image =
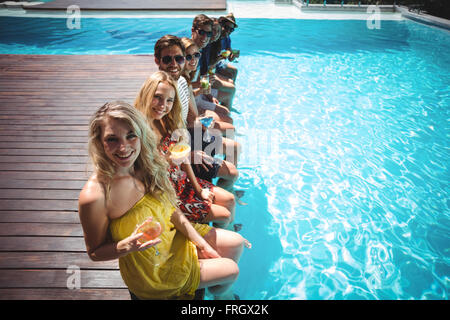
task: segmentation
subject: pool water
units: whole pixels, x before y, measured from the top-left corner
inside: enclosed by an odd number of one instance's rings
[[[233,115],[238,133],[237,139],[245,147],[239,164],[240,176],[236,187],[246,191],[242,201],[248,204],[237,206],[236,223],[243,224],[242,234],[253,244],[253,249],[245,251],[240,263],[241,273],[234,290],[243,299],[448,299],[450,267],[449,133],[450,79],[450,32],[408,21],[381,21],[381,29],[368,29],[365,21],[337,21],[274,19],[238,19],[239,27],[232,36],[233,47],[241,50],[235,107],[241,113]],[[79,30],[67,30],[65,19],[0,18],[0,53],[85,54],[152,53],[155,41],[166,33],[187,37],[192,19],[83,19]]]
[[[254,21],[240,21],[240,30],[233,38],[233,45],[244,53],[239,62],[238,89],[234,106],[243,113],[235,117],[238,132],[245,136],[238,138],[245,148],[240,167],[239,186],[247,191],[242,200],[249,204],[238,208],[237,215],[244,227],[243,231],[255,247],[244,254],[241,265],[241,277],[236,290],[245,298],[258,299],[448,299],[450,264],[449,138],[450,84],[450,33],[408,21],[382,21],[380,30],[368,30],[365,21],[258,20]]]

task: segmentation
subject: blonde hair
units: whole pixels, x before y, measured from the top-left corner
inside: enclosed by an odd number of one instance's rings
[[[150,128],[144,116],[136,109],[132,106],[122,101],[115,101],[107,103],[97,110],[91,119],[89,127],[89,134],[88,151],[98,178],[105,190],[105,196],[107,200],[110,194],[112,179],[116,171],[112,162],[105,153],[102,137],[104,122],[108,117],[114,119],[125,122],[140,140],[141,146],[141,150],[134,164],[134,173],[138,172],[145,187],[146,192],[161,200],[163,195],[172,205],[176,206],[177,201],[177,197],[168,176],[168,164],[164,158],[159,152],[157,146],[156,136]]]
[[[171,134],[178,129],[184,129],[185,125],[182,116],[181,104],[176,84],[175,84],[170,75],[163,71],[157,71],[148,78],[142,86],[134,104],[136,108],[144,114],[149,122],[152,102],[159,83],[163,82],[172,86],[175,90],[175,99],[171,110],[168,114],[164,116],[162,120],[168,133]]]

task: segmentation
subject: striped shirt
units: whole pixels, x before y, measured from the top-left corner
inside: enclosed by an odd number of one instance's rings
[[[189,109],[189,98],[190,98],[188,85],[186,79],[182,76],[180,76],[177,83],[177,87],[180,100],[181,104],[182,114],[182,118],[185,123],[187,122],[187,117]]]

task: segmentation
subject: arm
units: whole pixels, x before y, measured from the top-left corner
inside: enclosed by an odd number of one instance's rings
[[[189,88],[189,95],[190,93],[189,102],[189,110],[187,120],[188,126],[189,128],[189,124],[192,124],[198,116],[198,110],[195,99],[193,90],[191,85],[187,88]]]
[[[198,95],[202,94],[202,90],[199,86],[198,88],[193,89],[193,94],[194,96],[198,96]]]
[[[202,189],[200,185],[197,180],[195,175],[190,164],[188,163],[184,163],[181,165],[181,169],[185,172],[186,172],[187,176],[195,191],[197,195],[201,197]]]
[[[87,253],[92,261],[101,261],[112,260],[124,256],[133,251],[144,250],[150,246],[159,243],[160,240],[153,244],[147,243],[141,244],[137,241],[143,234],[134,234],[116,243],[109,242],[107,238],[109,227],[109,219],[107,215],[107,211],[105,197],[103,190],[99,183],[93,181],[89,181],[80,193],[79,202],[79,215],[83,230]]]
[[[193,187],[195,192],[199,198],[204,200],[208,202],[210,206],[211,205],[214,198],[214,193],[209,190],[208,188],[202,189],[202,188],[198,182],[190,164],[188,163],[183,163],[181,166],[182,170],[185,171]]]
[[[196,231],[192,225],[185,216],[178,208],[173,213],[171,217],[171,221],[178,230],[186,236],[189,240],[195,244],[198,249],[204,253],[206,257],[213,258],[219,258],[220,256],[202,236]]]
[[[208,171],[212,168],[214,160],[213,158],[207,155],[204,151],[198,150],[193,150],[195,151],[191,151],[190,158],[191,166],[193,165],[198,167],[200,170],[200,168],[204,168],[204,170]]]
[[[216,102],[216,106],[215,111],[216,113],[225,115],[229,116],[230,114],[230,112],[228,108],[224,106],[219,103]]]

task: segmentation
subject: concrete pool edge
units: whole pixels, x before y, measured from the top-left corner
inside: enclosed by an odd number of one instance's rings
[[[302,0],[293,0],[286,3],[253,2],[249,4],[239,2],[227,1],[227,10],[96,10],[90,9],[81,11],[83,18],[192,18],[198,14],[203,13],[212,16],[220,16],[232,11],[237,19],[244,18],[282,19],[317,20],[366,20],[372,17],[374,8],[377,8],[380,20],[402,20],[406,19],[447,30],[450,30],[450,20],[421,13],[410,12],[407,7],[392,5],[371,6],[367,5],[326,5],[306,5]],[[44,2],[7,2],[0,2],[0,16],[21,17],[67,18],[70,14],[63,10],[48,10],[38,9],[32,7]],[[266,10],[269,5],[271,10]]]
[[[405,7],[400,6],[396,6],[396,10],[401,13],[402,16],[408,19],[421,23],[437,27],[448,30],[450,31],[450,20],[425,14],[415,13],[410,11]]]
[[[402,17],[421,23],[445,29],[450,30],[450,20],[443,18],[434,16],[424,13],[410,11],[407,7],[399,5],[347,5],[331,4],[326,6],[319,4],[311,4],[307,5],[301,0],[292,0],[292,4],[294,5],[304,12],[331,12],[329,13],[338,12],[366,12],[372,8],[377,8],[380,13],[392,12],[393,13],[400,13]]]
[[[153,12],[131,11],[111,11],[107,12],[98,10],[81,11],[82,18],[192,18],[201,13],[211,16],[221,16],[232,11],[237,19],[285,19],[308,20],[366,20],[370,17],[370,13],[353,12],[355,13],[330,12],[324,13],[320,12],[302,13],[299,9],[295,15],[291,13],[289,14],[284,13],[262,16],[257,13],[242,13],[232,8],[225,11],[167,11]],[[70,14],[64,12],[53,10],[38,10],[18,8],[4,8],[0,7],[0,17],[18,17],[41,18],[67,18]],[[380,14],[380,20],[395,20],[397,21],[404,20],[400,13],[392,12]]]

